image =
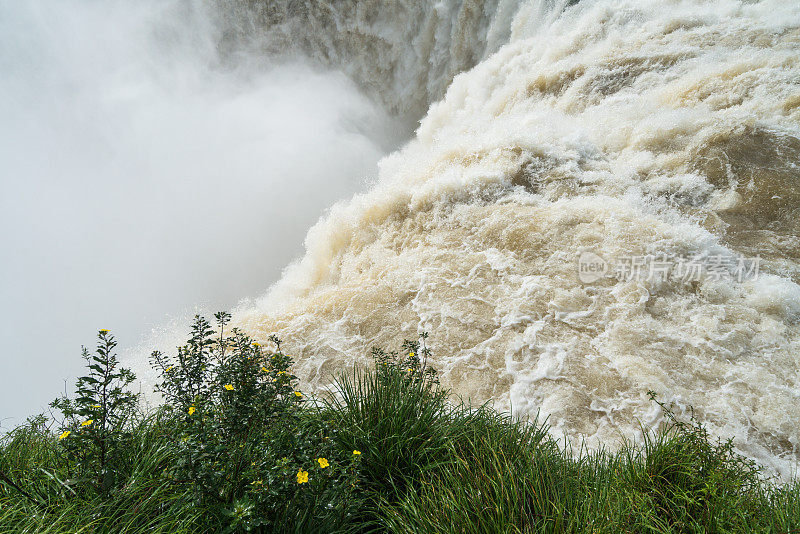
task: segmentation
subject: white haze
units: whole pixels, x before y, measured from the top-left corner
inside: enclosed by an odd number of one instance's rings
[[[110,328],[124,347],[136,345],[154,327],[195,311],[231,308],[241,297],[260,293],[300,251],[305,231],[335,199],[349,197],[372,177],[378,159],[408,132],[358,91],[343,75],[312,68],[297,61],[272,65],[243,56],[233,65],[218,58],[219,30],[214,18],[192,1],[1,0],[0,5],[0,219],[0,294],[3,302],[0,318],[0,427],[7,428],[43,408],[81,370],[80,345],[93,346],[97,329]]]

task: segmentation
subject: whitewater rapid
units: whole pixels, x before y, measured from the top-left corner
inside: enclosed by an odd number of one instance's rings
[[[261,299],[240,306],[235,321],[261,339],[278,332],[297,361],[296,372],[303,382],[324,391],[336,370],[367,364],[370,346],[399,347],[399,341],[426,330],[443,383],[459,395],[525,416],[546,415],[554,433],[578,444],[613,446],[663,422],[663,414],[645,393],[651,389],[685,416],[691,406],[716,437],[733,437],[739,450],[783,477],[792,476],[800,456],[800,227],[800,5],[788,2],[602,0],[574,5],[534,3],[504,4],[507,41],[501,48],[484,37],[473,52],[477,66],[453,79],[442,100],[432,104],[410,144],[381,161],[379,179],[369,191],[334,206],[308,233],[305,253]],[[674,272],[663,278],[604,277],[586,282],[578,277],[578,258],[583,251],[608,258],[642,257],[691,258],[703,265],[698,279],[683,279]],[[742,277],[712,269],[714,257],[761,258],[759,276]],[[407,62],[427,62],[413,40],[395,53],[414,56]],[[384,59],[368,50],[352,56],[370,58],[353,73]],[[437,94],[423,83],[423,100]],[[436,11],[443,4],[413,3]]]

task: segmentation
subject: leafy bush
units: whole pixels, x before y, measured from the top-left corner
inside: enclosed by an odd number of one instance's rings
[[[128,369],[119,367],[118,358],[113,351],[117,344],[112,335],[106,330],[99,330],[97,351],[92,355],[83,347],[83,357],[87,364],[88,374],[77,379],[75,398],[71,399],[65,395],[53,401],[50,406],[61,411],[63,415],[59,437],[70,466],[82,481],[90,481],[94,484],[71,483],[80,490],[91,489],[107,492],[115,487],[119,479],[118,475],[119,451],[122,441],[127,439],[127,426],[139,397],[126,389],[135,379],[135,375]]]
[[[196,317],[188,344],[178,349],[177,358],[169,358],[158,352],[153,353],[151,360],[162,376],[157,388],[165,397],[165,409],[175,417],[178,459],[169,474],[179,483],[186,484],[200,506],[216,510],[229,530],[266,528],[330,531],[342,528],[358,501],[352,496],[358,484],[355,469],[357,458],[334,447],[325,425],[309,416],[303,408],[306,398],[298,389],[296,376],[291,373],[292,360],[281,351],[279,338],[271,337],[276,350],[268,351],[235,328],[228,337],[223,333],[230,315],[219,313],[216,333],[205,319]]]

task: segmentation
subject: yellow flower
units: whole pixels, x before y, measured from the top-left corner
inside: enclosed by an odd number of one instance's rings
[[[416,357],[415,356],[415,354],[413,351],[409,353],[409,357],[412,358]]]
[[[81,423],[81,426],[84,427],[89,426],[93,424],[93,420],[91,419],[86,421],[85,421]]]
[[[196,410],[194,406],[193,406],[188,409],[188,413],[189,415],[193,415],[193,412],[194,414]]]
[[[58,439],[61,440],[67,437],[71,434],[71,431],[67,430],[68,431],[65,431],[60,435]]]
[[[298,471],[297,476],[297,480],[298,484],[302,484],[308,482],[309,475],[307,471],[302,470],[302,468]]]
[[[106,334],[110,331],[107,329],[101,329],[99,332],[103,334]]]
[[[167,368],[166,371],[169,372],[172,370],[174,366],[171,366]]]
[[[93,404],[95,405],[91,405],[90,407],[95,408],[99,408],[102,406],[98,404]]]
[[[261,345],[257,342],[253,342],[252,344],[254,347],[258,347]]]
[[[355,450],[353,450],[353,455],[356,455],[357,456],[362,454],[361,451]]]
[[[302,397],[302,393],[301,393],[297,391],[296,392],[295,390],[294,395],[299,398]]]
[[[329,466],[329,463],[327,459],[322,457],[320,458],[318,458],[317,460],[318,464],[319,462],[320,468],[325,468]]]
[[[234,389],[233,385],[229,384],[227,384],[223,387],[227,390],[230,391],[234,390]]]
[[[268,372],[268,369],[267,368],[262,366],[261,369],[261,371],[266,372]]]

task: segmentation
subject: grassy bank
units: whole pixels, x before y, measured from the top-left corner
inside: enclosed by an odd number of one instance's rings
[[[74,396],[53,401],[61,418],[55,423],[39,417],[5,435],[0,446],[0,532],[396,532],[400,533],[659,532],[800,532],[800,485],[779,486],[765,479],[754,465],[734,453],[730,443],[712,441],[698,422],[676,420],[638,446],[626,445],[617,453],[592,452],[576,456],[551,440],[542,422],[519,422],[488,407],[471,407],[457,401],[438,385],[435,372],[427,364],[427,348],[418,341],[405,343],[398,353],[374,352],[374,367],[338,376],[339,396],[312,403],[302,391],[277,338],[267,349],[238,332],[225,333],[227,314],[218,314],[215,328],[198,317],[188,343],[173,356],[154,353],[152,363],[161,376],[158,387],[166,403],[153,413],[142,413],[127,388],[133,377],[116,362],[113,339],[105,330],[100,332],[97,352],[85,354],[88,375],[79,379]]]

